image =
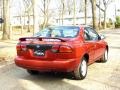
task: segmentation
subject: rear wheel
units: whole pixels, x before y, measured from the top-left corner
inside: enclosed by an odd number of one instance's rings
[[[27,70],[27,72],[31,75],[38,75],[39,73],[39,71],[33,70]]]
[[[79,65],[75,71],[74,69],[74,73],[73,71],[75,79],[81,80],[85,78],[87,74],[87,69],[88,65],[87,67],[87,62],[85,58],[83,58],[81,63]]]
[[[108,60],[108,50],[106,50],[104,54],[100,60],[102,62],[107,62]]]

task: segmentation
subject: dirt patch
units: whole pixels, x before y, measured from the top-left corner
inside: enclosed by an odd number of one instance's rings
[[[0,41],[0,63],[2,61],[6,61],[13,60],[13,59],[16,55],[16,46],[15,48],[17,41],[12,41],[8,40],[10,41]]]

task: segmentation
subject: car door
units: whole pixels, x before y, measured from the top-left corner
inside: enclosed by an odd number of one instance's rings
[[[94,60],[97,60],[102,54],[104,50],[102,49],[104,49],[102,44],[102,40],[100,38],[98,34],[93,28],[89,27],[87,27],[86,30],[88,30],[88,33],[91,41],[94,42],[94,49],[95,51],[94,56]]]
[[[92,33],[96,34],[96,38],[94,39],[95,41],[96,46],[95,49],[96,49],[95,52],[95,60],[101,59],[100,58],[104,53],[106,48],[105,43],[106,42],[102,39],[101,38],[97,32],[92,28],[90,28],[92,32]]]
[[[91,38],[91,35],[89,33],[89,29],[88,28],[84,28],[84,37],[85,41],[84,45],[86,46],[86,51],[88,52],[89,56],[89,63],[93,63],[95,59],[94,55],[95,53],[95,40],[94,42]]]

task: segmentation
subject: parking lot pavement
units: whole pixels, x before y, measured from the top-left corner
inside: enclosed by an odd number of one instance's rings
[[[17,67],[13,64],[5,66],[1,68],[0,69],[0,90],[120,90],[120,30],[106,30],[108,31],[103,31],[102,34],[104,34],[106,36],[106,40],[109,44],[110,49],[109,50],[109,61],[106,63],[95,63],[89,66],[87,78],[83,80],[73,80],[68,78],[64,75],[65,76],[60,75],[42,74],[43,75],[33,76],[29,75],[25,70]]]

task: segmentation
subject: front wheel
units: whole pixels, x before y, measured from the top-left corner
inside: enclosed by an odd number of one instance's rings
[[[84,79],[86,77],[87,73],[87,69],[88,65],[87,67],[87,62],[85,58],[83,58],[81,63],[79,65],[76,70],[75,69],[73,73],[75,78],[75,79],[80,80]]]
[[[107,62],[108,60],[108,50],[106,50],[104,54],[100,60],[102,62]]]

